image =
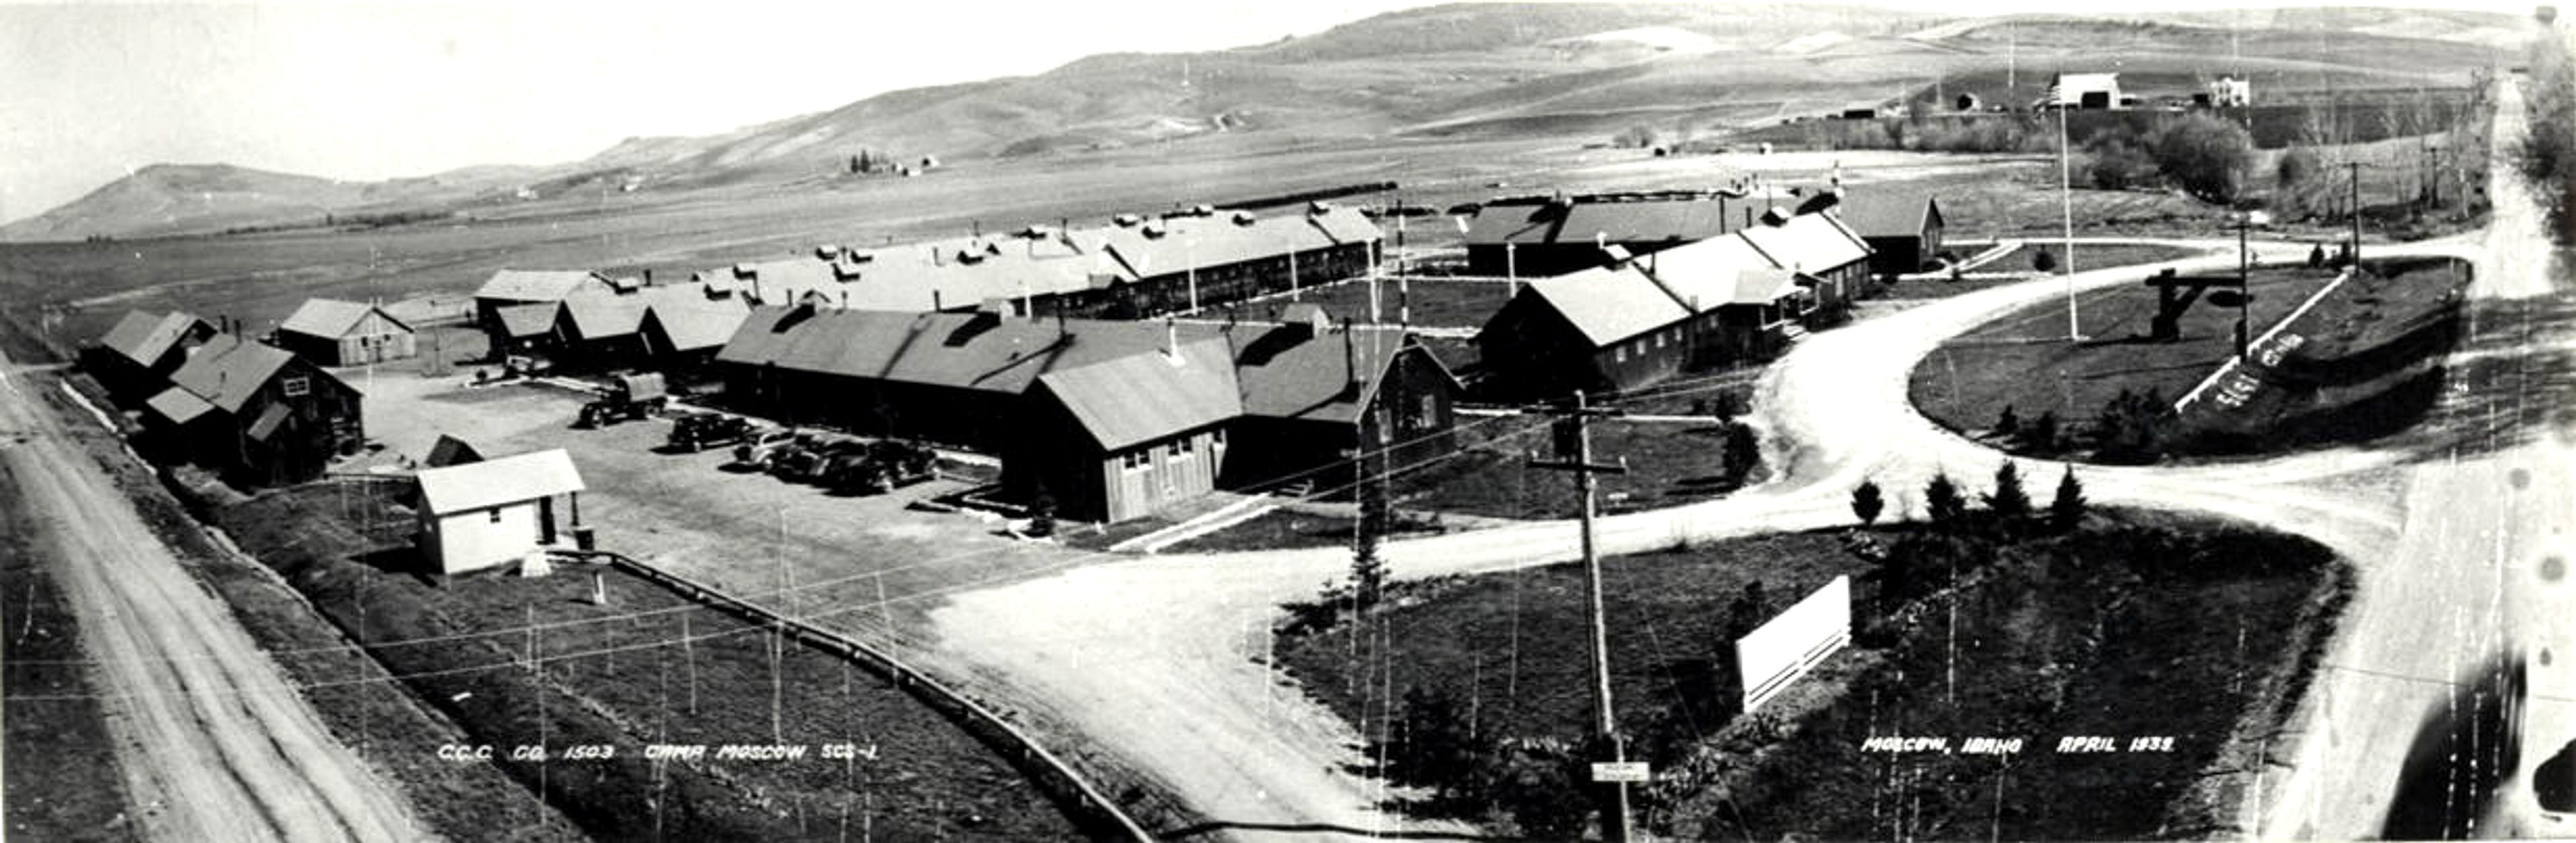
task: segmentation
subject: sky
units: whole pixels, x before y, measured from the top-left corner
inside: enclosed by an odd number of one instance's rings
[[[827,109],[888,90],[1040,72],[1095,52],[1212,50],[1272,41],[1432,0],[941,0],[932,3],[604,2],[443,3],[289,0],[223,4],[37,4],[0,0],[0,222],[39,214],[149,163],[221,163],[360,181],[422,175],[475,164],[549,164],[582,159],[630,136],[706,134]],[[1884,0],[1871,4],[1969,14],[2063,10],[2063,0]],[[2465,7],[2524,14],[2530,5],[2492,0],[2424,0],[2386,5]],[[2144,0],[2133,8],[2229,8],[2239,4],[2196,0]]]

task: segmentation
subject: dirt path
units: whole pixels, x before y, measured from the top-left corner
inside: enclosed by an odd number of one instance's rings
[[[0,355],[0,425],[15,441],[0,452],[9,462],[33,514],[48,526],[39,545],[50,549],[67,606],[79,620],[82,643],[97,663],[94,686],[103,696],[126,785],[147,838],[159,840],[410,840],[428,837],[399,796],[331,735],[304,701],[216,599],[196,584],[100,468],[67,438],[74,434],[30,391],[37,388]]]

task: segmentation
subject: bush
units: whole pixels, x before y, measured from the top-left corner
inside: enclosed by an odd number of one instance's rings
[[[2193,113],[2161,123],[2144,138],[2144,146],[2164,179],[2205,201],[2233,204],[2240,196],[2253,164],[2253,141],[2244,128],[2236,123],[2204,113]]]
[[[2131,144],[2125,136],[2117,132],[2105,132],[2087,142],[2084,167],[2091,186],[2106,190],[2122,190],[2155,186],[2158,182],[2158,165],[2147,152]]]
[[[2046,410],[2024,431],[2021,438],[2026,447],[2043,454],[2055,453],[2061,446],[2061,423],[2054,410]]]
[[[1856,517],[1865,525],[1873,524],[1883,510],[1884,502],[1880,487],[1873,482],[1866,480],[1852,491],[1851,507]]]
[[[2043,247],[2035,251],[2032,261],[2033,270],[2044,273],[2054,272],[2060,264],[2051,250]]]
[[[2103,461],[2125,463],[2151,463],[2162,457],[2161,430],[2168,408],[2159,391],[2152,389],[2141,395],[2124,388],[2106,404],[2096,422],[2097,447],[2095,456]]]
[[[2283,187],[2293,187],[2305,184],[2318,173],[2320,166],[2314,153],[2305,147],[2292,146],[2283,152],[2276,165],[2276,182]]]
[[[1750,425],[1739,422],[1731,422],[1727,424],[1721,452],[1721,467],[1723,476],[1729,486],[1740,486],[1760,463],[1759,439]]]
[[[2007,404],[2002,410],[1993,431],[1998,436],[2010,437],[2018,433],[2020,426],[2018,418],[2013,407]]]

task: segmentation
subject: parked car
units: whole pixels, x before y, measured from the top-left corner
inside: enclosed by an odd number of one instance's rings
[[[856,440],[841,438],[804,437],[789,447],[780,450],[769,466],[771,475],[792,482],[821,482],[827,479],[832,462],[846,454],[863,453],[864,444]]]
[[[781,451],[795,447],[800,435],[791,430],[779,429],[767,429],[752,433],[735,446],[733,453],[735,464],[766,471]]]
[[[741,417],[715,413],[692,412],[676,416],[668,439],[669,447],[694,453],[712,447],[744,441],[751,436],[754,429],[749,421]]]
[[[929,448],[914,442],[882,440],[869,444],[857,458],[836,461],[828,482],[837,490],[853,492],[887,493],[904,486],[932,479],[935,475],[936,453]]]

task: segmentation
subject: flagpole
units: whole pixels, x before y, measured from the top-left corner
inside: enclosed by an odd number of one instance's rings
[[[2062,75],[2058,83],[2051,86],[2053,103],[2058,113],[2060,129],[2061,199],[2065,284],[2067,300],[2068,336],[2070,343],[2082,340],[2073,279],[2076,271],[2072,238],[2071,192],[2071,171],[2066,106],[2063,98]]]

